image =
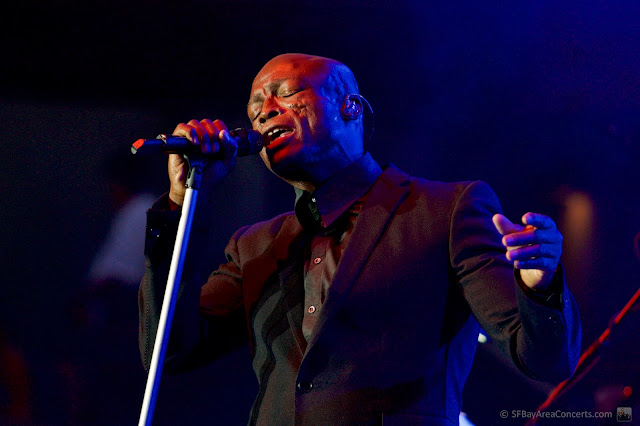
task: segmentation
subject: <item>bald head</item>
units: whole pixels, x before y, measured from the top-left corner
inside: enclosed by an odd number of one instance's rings
[[[347,66],[336,60],[324,57],[298,53],[287,53],[275,57],[266,63],[254,79],[253,88],[258,84],[270,78],[277,70],[288,69],[294,74],[299,75],[303,75],[318,82],[322,82],[334,85],[333,89],[339,94],[346,94],[348,93],[359,94],[357,82],[353,73]]]
[[[362,135],[362,105],[356,80],[350,69],[339,61],[319,56],[295,53],[279,55],[266,63],[254,79],[247,110],[254,129],[262,133],[265,138],[265,148],[261,155],[268,167],[285,180],[310,182],[315,185],[361,156],[363,152]]]

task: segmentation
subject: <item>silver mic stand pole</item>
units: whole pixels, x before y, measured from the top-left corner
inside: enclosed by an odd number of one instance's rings
[[[175,242],[174,249],[157,330],[151,363],[148,375],[142,407],[138,426],[151,426],[157,398],[160,381],[174,313],[191,229],[199,189],[202,179],[202,175],[206,162],[203,155],[194,153],[184,156],[189,166],[189,170],[186,185],[186,192]]]

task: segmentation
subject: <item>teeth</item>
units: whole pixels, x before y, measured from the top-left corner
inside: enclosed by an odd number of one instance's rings
[[[273,137],[274,139],[281,135],[282,134],[289,131],[289,129],[282,128],[279,128],[269,131],[267,134],[268,137]]]

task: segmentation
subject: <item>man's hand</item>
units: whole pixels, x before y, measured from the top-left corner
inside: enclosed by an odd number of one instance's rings
[[[203,175],[203,185],[212,185],[219,182],[235,168],[238,147],[237,140],[231,136],[225,124],[220,120],[213,121],[206,119],[201,121],[191,120],[187,124],[181,123],[175,128],[173,135],[185,137],[192,143],[199,146],[202,154],[210,156]],[[175,203],[182,206],[186,192],[185,184],[188,172],[188,166],[182,155],[170,153],[168,163],[168,173],[171,184],[169,198]]]
[[[522,221],[525,226],[515,224],[501,214],[493,215],[493,222],[497,229],[503,237],[502,242],[507,250],[506,256],[509,261],[513,262],[514,266],[520,270],[522,280],[528,287],[537,291],[544,291],[550,284],[559,262],[562,251],[562,236],[553,220],[544,215],[530,212],[522,216]]]

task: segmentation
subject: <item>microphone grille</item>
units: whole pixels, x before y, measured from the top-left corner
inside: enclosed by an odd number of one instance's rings
[[[239,128],[232,131],[231,134],[236,137],[240,138],[238,145],[238,156],[244,156],[257,154],[261,151],[264,144],[264,140],[262,134],[254,130],[241,128]]]

